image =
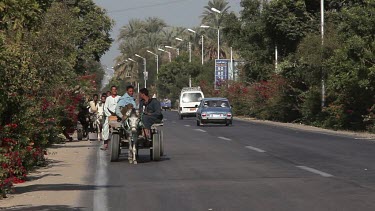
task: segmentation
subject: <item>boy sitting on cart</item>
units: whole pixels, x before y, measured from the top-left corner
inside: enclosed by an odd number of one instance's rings
[[[116,115],[122,119],[123,120],[127,119],[126,114],[129,109],[136,108],[136,103],[134,97],[133,98],[134,92],[134,88],[132,85],[128,85],[130,86],[127,86],[126,91],[127,91],[119,100],[116,107]]]

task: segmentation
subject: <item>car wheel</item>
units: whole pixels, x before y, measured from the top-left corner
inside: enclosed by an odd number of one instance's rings
[[[183,116],[181,115],[179,115],[179,119],[182,120],[183,120]]]
[[[197,120],[197,126],[201,126],[201,124],[199,120]]]

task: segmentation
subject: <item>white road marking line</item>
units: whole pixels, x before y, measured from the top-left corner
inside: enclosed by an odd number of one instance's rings
[[[231,139],[223,137],[217,137],[220,139],[228,141],[233,141]]]
[[[186,127],[190,127],[190,125],[183,125]]]
[[[255,147],[250,146],[246,146],[245,148],[255,151],[262,153],[267,152],[263,150]]]
[[[206,133],[206,131],[201,129],[196,129],[194,130]]]
[[[324,177],[332,177],[334,176],[325,172],[320,171],[316,169],[305,166],[296,166],[296,167],[310,172],[313,173],[317,174]]]
[[[94,191],[93,210],[96,211],[108,211],[107,201],[106,188],[104,188],[107,184],[107,172],[106,168],[107,164],[105,160],[105,151],[98,149],[97,158],[97,170],[95,178],[95,182],[96,190]],[[102,144],[102,142],[99,143]]]
[[[176,123],[176,121],[172,121],[172,123]]]

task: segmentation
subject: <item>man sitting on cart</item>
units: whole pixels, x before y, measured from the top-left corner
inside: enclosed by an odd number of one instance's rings
[[[127,110],[128,109],[132,108],[136,108],[136,103],[134,97],[133,98],[134,92],[134,88],[132,85],[128,85],[130,86],[127,86],[126,91],[127,91],[119,100],[116,107],[116,115],[122,119],[124,120],[127,118],[124,116]]]
[[[149,93],[147,89],[146,88],[142,88],[139,93],[140,101],[139,107],[140,111],[140,113],[143,112],[142,118],[141,122],[142,121],[144,129],[144,134],[146,138],[151,139],[151,135],[150,130],[151,130],[151,126],[156,123],[161,123],[163,118],[160,103],[156,98],[153,98],[149,97]]]

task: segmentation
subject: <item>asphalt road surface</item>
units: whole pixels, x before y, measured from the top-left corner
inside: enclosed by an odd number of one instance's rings
[[[93,157],[93,182],[96,188],[94,192],[85,196],[89,208],[96,211],[115,210],[138,211],[228,211],[271,210],[300,211],[315,210],[319,211],[332,210],[346,210],[375,211],[375,141],[360,140],[347,136],[331,135],[235,120],[232,126],[211,126],[197,127],[194,118],[179,120],[176,112],[165,112],[164,116],[166,120],[163,128],[164,132],[165,154],[162,161],[151,162],[148,150],[141,151],[140,162],[136,165],[129,164],[125,153],[119,162],[109,163],[108,152],[98,151]]]

